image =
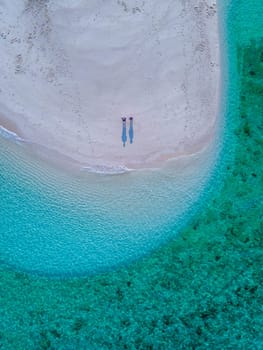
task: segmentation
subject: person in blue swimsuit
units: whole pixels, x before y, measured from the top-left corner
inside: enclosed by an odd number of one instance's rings
[[[130,117],[129,119],[130,123],[129,130],[129,134],[130,144],[134,143],[133,142],[134,135],[133,126],[133,117]]]
[[[124,148],[127,141],[126,126],[126,117],[122,117],[122,138],[123,146]]]

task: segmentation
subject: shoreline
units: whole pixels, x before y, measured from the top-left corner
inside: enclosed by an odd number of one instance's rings
[[[159,156],[158,160],[146,163],[121,165],[123,164],[108,165],[88,164],[79,162],[65,154],[61,153],[46,146],[41,145],[25,139],[19,134],[19,130],[11,120],[10,124],[6,119],[5,123],[0,116],[0,136],[13,142],[23,143],[26,148],[27,153],[41,161],[43,161],[57,168],[72,172],[80,172],[78,171],[109,175],[116,175],[133,171],[139,171],[159,169],[165,168],[169,163],[184,158],[190,158],[206,151],[213,143],[214,137],[217,138],[216,134],[217,132],[216,128],[214,128],[213,133],[206,138],[204,142],[199,143],[198,147],[193,147],[191,151],[184,153],[164,154]]]

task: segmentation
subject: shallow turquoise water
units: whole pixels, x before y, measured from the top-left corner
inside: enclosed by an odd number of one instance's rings
[[[109,176],[97,175],[77,172],[73,174],[67,174],[31,157],[25,153],[25,146],[13,144],[6,140],[1,140],[1,147],[1,237],[0,246],[2,259],[7,264],[22,270],[49,275],[67,275],[90,274],[105,270],[134,260],[149,252],[176,235],[191,213],[209,176],[214,161],[208,151],[189,160],[181,159],[171,163],[161,170],[145,171]]]
[[[231,82],[228,104],[228,126],[224,157],[225,161],[220,170],[223,185],[207,197],[206,205],[176,239],[150,256],[126,268],[94,277],[65,280],[56,280],[18,273],[4,266],[0,271],[0,301],[1,319],[0,342],[3,350],[46,349],[102,349],[152,349],[156,350],[193,349],[263,349],[262,331],[263,327],[263,278],[262,263],[263,259],[262,220],[262,169],[263,163],[262,144],[262,84],[263,70],[261,58],[263,51],[262,0],[225,1],[227,13],[229,46],[231,50],[230,64]]]

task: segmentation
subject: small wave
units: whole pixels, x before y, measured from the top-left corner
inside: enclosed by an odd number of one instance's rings
[[[83,166],[81,169],[81,171],[85,171],[100,174],[109,175],[121,174],[133,171],[133,169],[128,168],[124,166],[113,166],[99,165],[96,165],[92,166]]]
[[[13,141],[17,143],[25,142],[26,141],[15,133],[16,132],[11,131],[0,125],[0,136],[2,136],[6,139]]]

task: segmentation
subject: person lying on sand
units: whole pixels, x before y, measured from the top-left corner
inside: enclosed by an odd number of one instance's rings
[[[124,148],[127,141],[126,126],[126,117],[122,117],[122,138],[123,146]]]
[[[129,130],[129,134],[130,144],[134,143],[133,142],[134,135],[133,126],[133,117],[130,117],[129,119],[130,123]]]

